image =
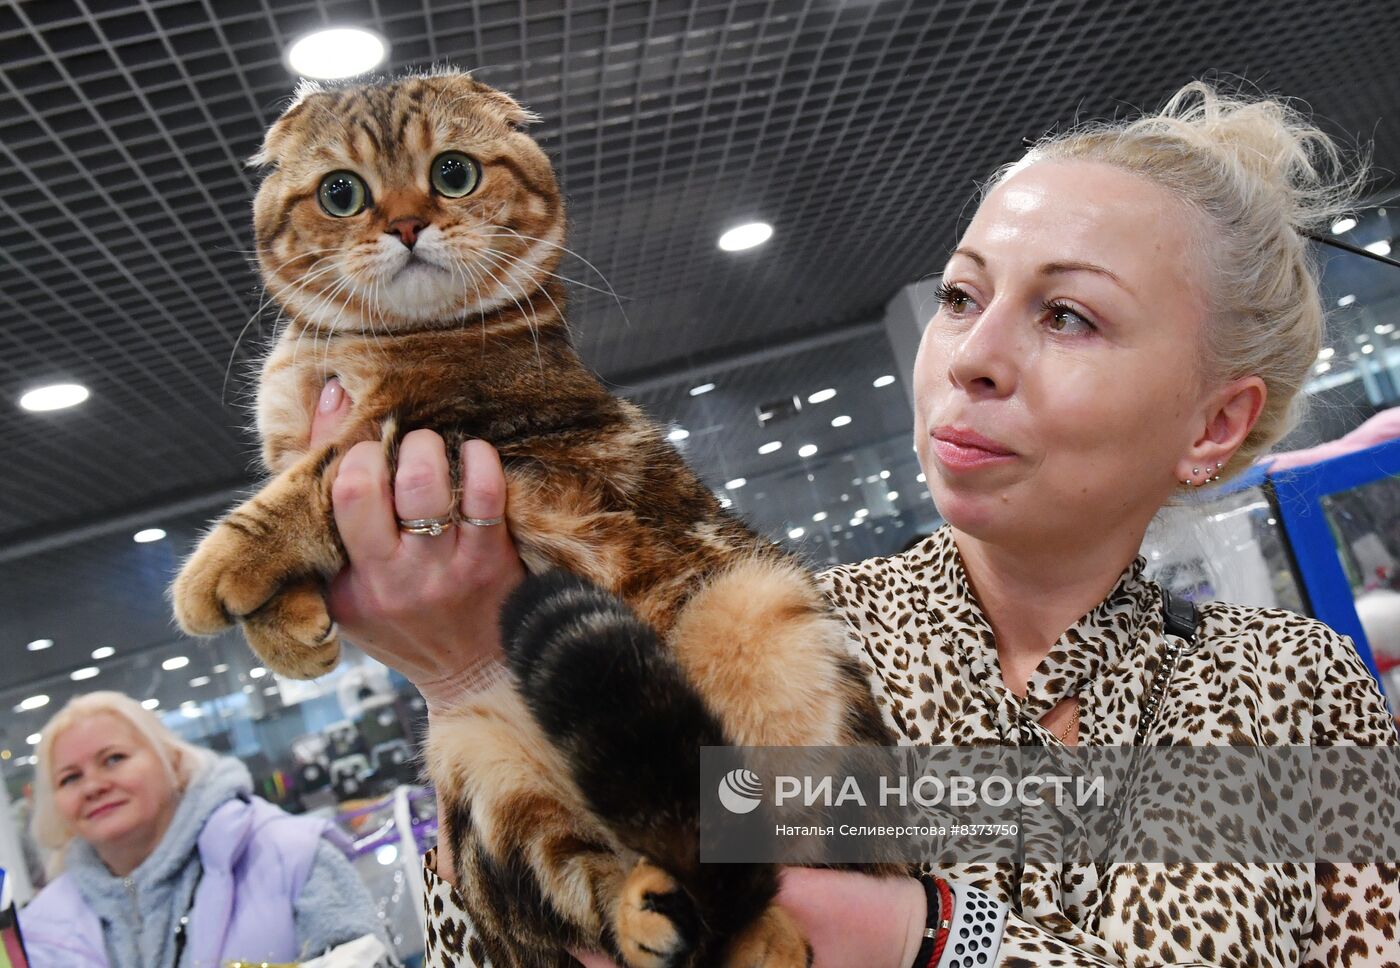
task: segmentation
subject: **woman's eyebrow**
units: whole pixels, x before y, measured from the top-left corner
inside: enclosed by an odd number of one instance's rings
[[[1041,265],[1039,272],[1043,275],[1053,275],[1081,271],[1099,274],[1111,280],[1127,292],[1136,295],[1130,287],[1115,273],[1105,267],[1093,263],[1072,261],[1058,261]],[[986,258],[974,250],[960,247],[953,251],[952,256],[963,256],[970,259],[983,269],[987,268]]]

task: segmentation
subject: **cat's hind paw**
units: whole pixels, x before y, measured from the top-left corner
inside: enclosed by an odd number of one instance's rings
[[[699,920],[692,899],[670,874],[643,858],[637,862],[625,881],[615,917],[614,931],[618,946],[628,968],[677,968],[688,963],[688,958],[697,941]]]
[[[208,636],[223,631],[267,602],[276,590],[276,580],[269,574],[263,555],[258,553],[258,536],[250,532],[251,524],[233,520],[233,514],[207,534],[182,568],[171,587],[170,595],[176,620],[185,632],[194,636]]]

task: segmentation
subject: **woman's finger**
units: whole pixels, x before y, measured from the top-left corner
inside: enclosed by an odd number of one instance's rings
[[[310,449],[315,449],[331,442],[335,439],[351,409],[352,402],[337,378],[332,377],[323,388],[315,411],[312,416],[309,444]]]
[[[335,522],[348,556],[352,561],[363,562],[389,559],[398,549],[399,540],[386,460],[380,443],[372,441],[357,443],[342,459],[331,490]]]
[[[444,442],[438,434],[429,430],[415,430],[405,436],[400,445],[394,481],[394,507],[400,520],[426,519],[446,520],[452,517],[452,493]],[[416,554],[442,559],[452,556],[453,543],[450,537],[404,533],[401,541]]]
[[[491,560],[504,553],[515,554],[504,520],[506,505],[506,482],[498,454],[490,444],[482,440],[469,440],[462,446],[463,476],[463,490],[461,507],[464,523],[459,539],[470,560]]]

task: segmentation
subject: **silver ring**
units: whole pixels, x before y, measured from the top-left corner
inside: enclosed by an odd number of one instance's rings
[[[410,519],[398,519],[399,528],[402,532],[410,534],[432,536],[439,536],[454,525],[454,519],[450,516],[443,517]]]
[[[488,527],[502,524],[505,520],[503,516],[489,518],[477,518],[469,517],[465,518],[465,523],[479,527]]]

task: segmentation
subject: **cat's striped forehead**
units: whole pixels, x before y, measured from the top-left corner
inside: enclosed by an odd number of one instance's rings
[[[304,81],[288,109],[270,129],[261,151],[250,160],[250,164],[275,166],[392,165],[396,160],[416,158],[436,145],[484,142],[507,138],[516,127],[535,119],[508,96],[459,72],[414,76],[393,82],[329,89]]]

